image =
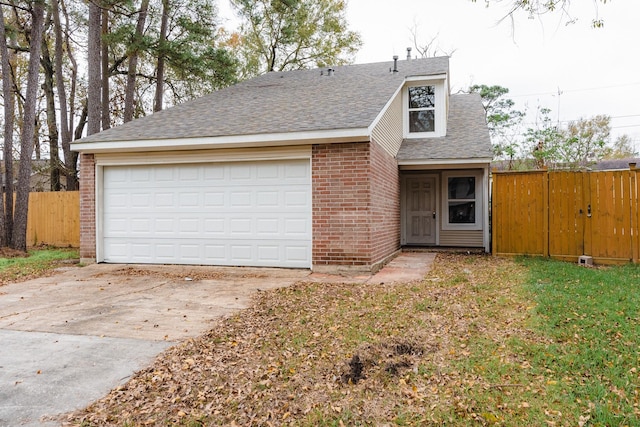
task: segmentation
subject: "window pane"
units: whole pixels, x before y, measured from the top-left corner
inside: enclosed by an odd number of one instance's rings
[[[409,93],[409,108],[431,108],[435,107],[435,86],[417,86],[415,87],[409,87],[408,91]]]
[[[449,177],[448,180],[448,187],[449,199],[475,199],[475,177]]]
[[[449,223],[456,224],[475,224],[475,202],[453,202],[449,201]]]
[[[409,111],[409,132],[433,132],[435,129],[435,112],[432,110],[428,110],[424,111]]]

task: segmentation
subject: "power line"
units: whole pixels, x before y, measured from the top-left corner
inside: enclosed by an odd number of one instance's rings
[[[599,90],[615,88],[626,87],[640,85],[640,82],[634,82],[630,83],[627,83],[615,85],[602,86],[598,87],[587,88],[569,89],[562,89],[561,91],[562,93],[569,92],[579,92],[584,91]],[[549,95],[554,96],[558,95],[558,91],[553,92],[549,91],[545,92],[526,94],[517,94],[513,95],[509,94],[508,96],[512,98],[523,97],[539,96],[544,95]]]
[[[612,126],[611,129],[628,128],[636,127],[640,127],[640,124],[636,124],[634,125],[630,125],[616,126]]]

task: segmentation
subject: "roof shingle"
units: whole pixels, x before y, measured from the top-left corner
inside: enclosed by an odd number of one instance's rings
[[[390,72],[394,62],[386,62],[334,67],[333,73],[329,76],[326,69],[319,69],[282,72],[271,72],[185,103],[81,139],[79,143],[233,136],[329,130],[367,128],[374,120],[407,77],[444,74],[448,72],[448,57],[438,57],[398,62],[398,72]]]
[[[455,94],[450,96],[447,130],[446,136],[436,138],[404,139],[397,156],[398,162],[443,160],[452,159],[491,159],[493,155],[490,137],[480,96],[476,94]]]

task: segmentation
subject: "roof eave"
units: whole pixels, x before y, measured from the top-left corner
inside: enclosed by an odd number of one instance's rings
[[[230,136],[160,139],[127,140],[119,141],[81,142],[72,144],[71,150],[83,153],[103,153],[149,151],[196,150],[207,149],[238,148],[251,148],[263,146],[287,146],[352,142],[363,142],[370,141],[370,131],[366,128],[354,128],[352,129],[344,129],[283,133],[242,135]]]
[[[471,168],[488,167],[493,159],[489,157],[484,158],[466,158],[444,159],[399,159],[397,162],[400,169],[408,170],[415,169],[423,169],[446,168],[454,169],[465,168]]]

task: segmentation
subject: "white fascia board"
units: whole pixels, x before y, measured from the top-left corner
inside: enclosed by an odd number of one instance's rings
[[[447,80],[447,74],[445,73],[440,73],[442,74],[424,75],[409,76],[405,78],[405,82],[426,82],[436,80]]]
[[[398,166],[402,169],[406,170],[417,169],[432,169],[444,167],[451,168],[469,168],[471,165],[473,168],[488,167],[492,160],[491,158],[477,158],[469,159],[461,158],[459,159],[422,159],[402,160],[398,160]]]
[[[86,142],[72,143],[71,150],[83,153],[99,153],[122,152],[183,150],[190,150],[224,148],[249,148],[267,146],[282,146],[305,145],[323,143],[365,142],[370,140],[370,131],[366,128],[357,128],[355,129],[347,129],[286,133],[241,135],[233,136],[164,139],[148,140],[133,140]]]

